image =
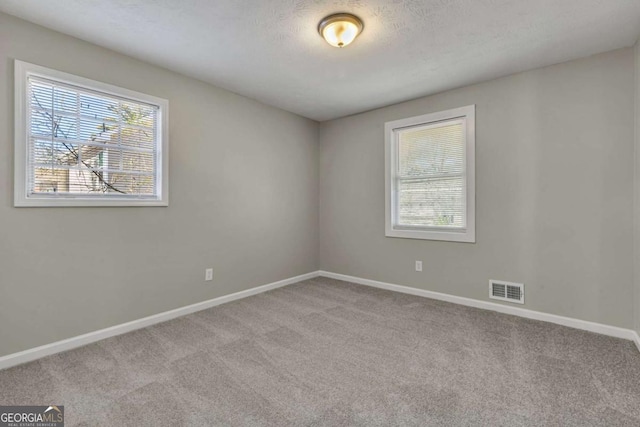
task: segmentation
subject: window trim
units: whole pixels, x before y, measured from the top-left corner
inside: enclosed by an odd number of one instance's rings
[[[385,123],[385,236],[390,237],[458,242],[475,243],[475,105],[468,106],[391,121]],[[399,227],[395,225],[395,217],[397,213],[397,190],[394,182],[397,171],[397,130],[409,127],[429,125],[437,122],[464,118],[466,127],[465,183],[466,201],[466,229],[447,229],[443,227]]]
[[[15,106],[14,139],[14,207],[97,207],[168,206],[169,200],[168,188],[169,180],[169,143],[168,120],[169,108],[167,100],[116,86],[18,60],[14,60],[15,80],[14,100]],[[66,195],[62,196],[48,195],[29,195],[28,182],[28,138],[27,85],[29,76],[39,77],[118,97],[150,104],[158,107],[158,122],[157,131],[160,142],[157,147],[156,178],[158,194],[152,198],[146,197],[109,195],[94,197]]]

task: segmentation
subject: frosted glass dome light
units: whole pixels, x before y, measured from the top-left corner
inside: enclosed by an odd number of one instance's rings
[[[318,27],[318,31],[323,38],[332,46],[340,48],[347,46],[362,32],[364,26],[362,21],[354,15],[346,13],[340,13],[338,14],[330,15],[321,20]]]

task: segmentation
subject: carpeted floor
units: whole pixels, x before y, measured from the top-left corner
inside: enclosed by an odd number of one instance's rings
[[[0,404],[65,405],[66,425],[142,426],[147,425],[294,426],[626,426],[640,426],[640,354],[631,342],[549,324],[323,278],[317,278],[207,310],[0,372]]]

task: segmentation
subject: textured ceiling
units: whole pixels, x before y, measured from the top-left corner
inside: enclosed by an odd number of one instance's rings
[[[343,116],[536,67],[552,64],[633,44],[640,34],[640,0],[302,0],[0,0],[0,10],[44,26],[188,75],[277,107],[320,121]],[[366,27],[360,37],[346,49],[336,49],[325,43],[316,32],[318,21],[328,14],[343,11],[354,13],[363,19]]]

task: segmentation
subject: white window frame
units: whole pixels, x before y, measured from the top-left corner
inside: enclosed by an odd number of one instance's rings
[[[14,203],[14,207],[65,207],[80,206],[103,207],[136,206],[168,206],[168,185],[169,179],[168,170],[169,162],[168,101],[164,99],[44,67],[15,59],[15,98]],[[35,76],[129,100],[142,102],[158,107],[156,178],[156,195],[152,197],[120,197],[116,195],[102,196],[72,195],[51,195],[29,194],[28,184],[29,180],[28,150],[29,126],[29,112],[27,111],[28,81],[29,76]]]
[[[387,122],[385,124],[385,235],[389,237],[475,243],[475,104],[463,107]],[[465,159],[466,226],[464,229],[439,227],[410,227],[397,225],[397,187],[398,155],[398,131],[409,127],[429,125],[456,119],[462,119],[465,125],[466,148]]]

